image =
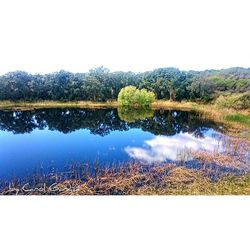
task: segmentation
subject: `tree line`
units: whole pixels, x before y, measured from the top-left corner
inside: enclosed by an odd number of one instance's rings
[[[100,67],[91,70],[85,73],[74,73],[63,71],[47,74],[31,74],[21,71],[10,72],[4,75],[0,76],[0,100],[21,101],[40,101],[44,100],[67,101],[77,101],[81,100],[96,101],[101,101],[116,100],[121,89],[129,85],[134,86],[139,89],[145,89],[154,93],[157,99],[161,99],[177,101],[185,100],[212,101],[220,95],[225,94],[249,93],[250,89],[250,68],[234,68],[219,70],[193,71],[182,71],[176,68],[161,68],[150,71],[140,73],[126,72],[111,72],[106,68]]]

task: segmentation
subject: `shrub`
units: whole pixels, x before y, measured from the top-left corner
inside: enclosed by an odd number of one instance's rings
[[[241,109],[245,109],[250,108],[250,92],[247,92],[243,94],[231,95],[224,96],[222,95],[218,97],[215,103],[219,108],[232,108],[237,110]]]
[[[133,86],[128,86],[126,87],[121,89],[118,96],[118,104],[121,106],[125,106],[130,107],[128,106],[141,107],[146,107],[150,106],[155,99],[155,94],[152,92],[145,90],[147,89],[142,89],[140,90]]]

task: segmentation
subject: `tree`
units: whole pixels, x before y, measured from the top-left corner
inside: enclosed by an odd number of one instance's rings
[[[147,99],[147,94],[142,97],[143,93],[137,91],[144,89],[154,93],[157,99],[161,99],[175,101],[187,100],[202,101],[202,102],[215,101],[220,95],[243,94],[250,91],[250,69],[238,68],[233,68],[221,70],[189,71],[181,71],[175,68],[161,68],[136,74],[132,72],[111,72],[102,66],[91,70],[85,73],[73,73],[61,70],[61,71],[43,75],[39,74],[32,75],[22,71],[11,72],[4,75],[0,76],[0,100],[19,101],[40,101],[44,100],[65,101],[77,101],[81,100],[98,101],[116,100],[121,89],[130,86],[136,87],[132,91],[134,96],[131,101],[137,105]],[[147,101],[141,105],[150,105],[151,102]]]
[[[118,96],[118,103],[120,106],[124,106],[131,107],[129,106],[140,107],[149,107],[155,99],[155,97],[154,93],[146,90],[147,89],[142,89],[140,90],[133,86],[128,86],[126,87],[121,89]]]

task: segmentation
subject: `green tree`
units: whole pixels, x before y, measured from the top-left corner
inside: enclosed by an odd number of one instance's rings
[[[11,72],[4,75],[0,76],[0,100],[19,101],[40,101],[44,100],[67,101],[81,100],[98,101],[116,100],[121,89],[128,86],[135,86],[131,91],[134,97],[124,98],[125,105],[144,106],[150,105],[151,101],[149,100],[147,92],[143,93],[142,89],[149,91],[154,93],[157,99],[171,100],[175,101],[188,100],[207,102],[213,102],[220,96],[235,95],[249,93],[250,89],[250,69],[238,68],[234,68],[219,70],[191,71],[181,71],[175,68],[161,68],[150,71],[140,73],[126,72],[111,72],[102,66],[91,70],[85,73],[73,73],[61,70],[61,71],[43,75],[39,74],[32,75],[26,72],[20,71]],[[124,93],[124,97],[129,94]]]
[[[118,96],[118,104],[121,106],[128,106],[141,107],[146,107],[150,106],[155,99],[155,97],[154,93],[146,90],[147,89],[142,89],[140,90],[133,86],[128,86],[126,87],[121,89]]]

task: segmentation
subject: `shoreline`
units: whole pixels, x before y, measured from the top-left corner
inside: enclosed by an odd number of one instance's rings
[[[70,107],[89,108],[110,107],[118,107],[118,103],[116,101],[104,102],[81,101],[75,101],[73,102],[69,101],[65,102],[55,101],[50,101],[30,102],[18,102],[4,101],[0,101],[0,110],[3,109],[8,109],[13,110],[18,109],[22,111],[23,110],[27,110],[28,108],[32,109],[47,108],[63,108]]]
[[[250,108],[245,110],[238,110],[222,108],[218,108],[213,104],[204,104],[193,102],[185,101],[187,102],[179,102],[162,100],[158,100],[153,102],[150,108],[154,110],[159,109],[174,109],[190,111],[195,111],[203,113],[205,116],[228,125],[231,124],[237,129],[246,129],[250,132]],[[4,101],[0,101],[0,110],[25,111],[37,109],[48,108],[118,108],[119,106],[117,101],[98,102],[86,101],[69,101],[65,102],[59,101],[51,101],[29,102],[18,102]]]
[[[111,101],[104,102],[82,101],[49,101],[27,102],[20,102],[4,101],[0,101],[0,109],[17,109],[36,108],[34,109],[43,108],[50,108],[63,107],[61,108],[70,107],[76,107],[83,108],[87,107],[90,108],[107,107],[105,108],[112,107],[116,108],[119,106],[117,101]],[[196,103],[198,102],[182,101],[180,102],[176,101],[162,100],[158,100],[153,102],[151,106],[152,109],[167,108],[174,109],[174,108],[178,109],[197,110],[207,110],[214,111],[210,108],[217,110],[215,111],[224,110],[231,111],[239,113],[248,114],[250,115],[250,108],[242,110],[238,110],[222,108],[217,108],[214,104]]]

